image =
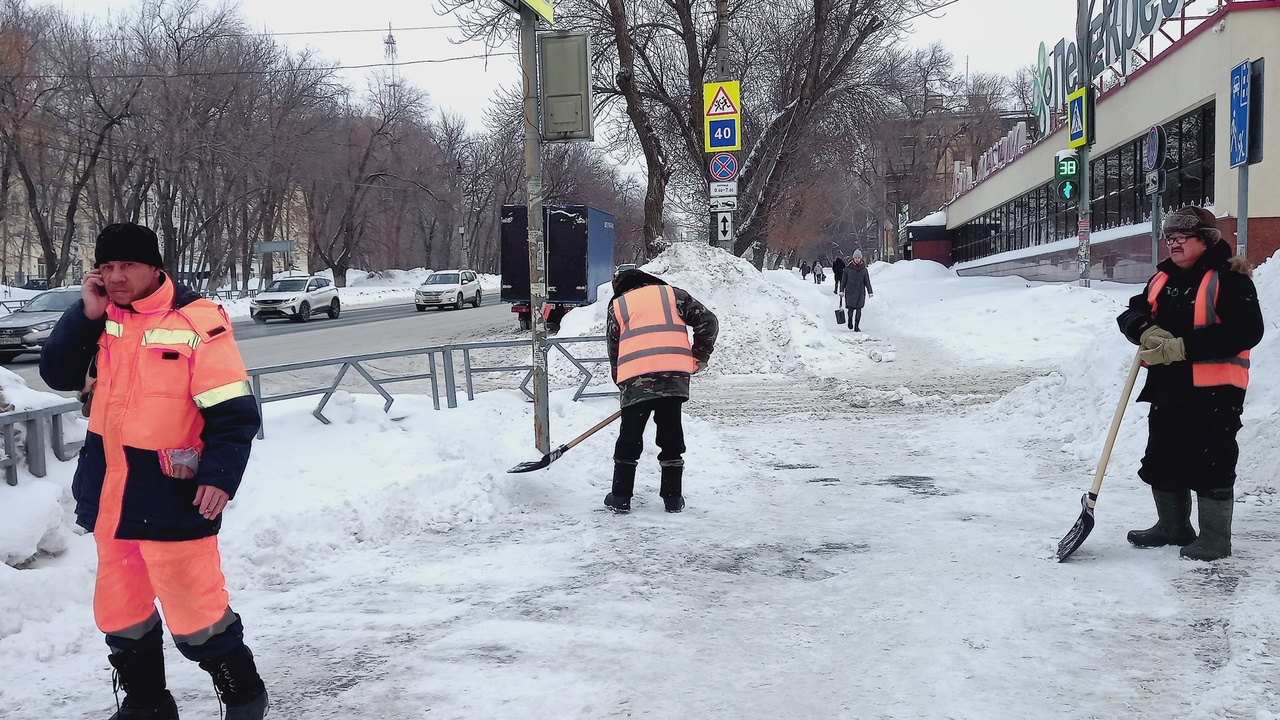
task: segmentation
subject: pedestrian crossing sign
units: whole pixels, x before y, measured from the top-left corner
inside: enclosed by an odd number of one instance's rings
[[[1089,119],[1088,87],[1086,86],[1068,94],[1068,122],[1069,136],[1068,147],[1072,149],[1090,145],[1089,130],[1090,126]]]

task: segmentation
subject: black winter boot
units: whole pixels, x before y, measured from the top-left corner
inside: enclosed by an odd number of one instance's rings
[[[1231,555],[1231,530],[1234,502],[1232,489],[1228,488],[1204,493],[1198,493],[1200,535],[1194,542],[1180,550],[1180,556],[1197,560],[1210,561],[1226,558]]]
[[[226,706],[225,720],[262,720],[268,707],[268,696],[255,664],[252,653],[246,646],[242,645],[221,656],[199,662],[200,668],[211,674],[219,698]]]
[[[126,696],[111,720],[180,720],[175,700],[167,688],[163,652],[160,646],[148,646],[109,655],[109,661],[115,670],[114,683],[116,690],[124,689]]]
[[[1152,487],[1152,492],[1159,519],[1154,526],[1146,530],[1135,530],[1128,533],[1127,538],[1130,543],[1139,547],[1160,547],[1168,545],[1186,546],[1196,540],[1196,533],[1190,522],[1191,508],[1191,493],[1189,489],[1163,490]]]
[[[660,496],[663,498],[666,512],[671,513],[678,513],[684,508],[685,502],[682,494],[683,460],[663,461],[661,468],[661,475]]]
[[[636,463],[632,461],[615,461],[614,472],[611,491],[604,500],[604,504],[610,508],[616,513],[623,514],[629,512],[631,497],[633,493],[636,470]]]

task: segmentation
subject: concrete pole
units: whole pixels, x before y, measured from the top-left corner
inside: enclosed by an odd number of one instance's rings
[[[521,5],[521,58],[523,73],[523,108],[525,124],[525,165],[527,196],[528,236],[531,298],[530,315],[532,334],[532,384],[534,399],[534,433],[538,450],[545,454],[550,452],[549,408],[549,393],[547,371],[547,357],[543,344],[547,334],[544,307],[546,303],[546,260],[542,209],[541,146],[538,124],[537,79],[537,14],[526,5]]]

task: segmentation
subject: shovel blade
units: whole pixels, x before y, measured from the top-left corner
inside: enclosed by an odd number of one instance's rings
[[[1056,555],[1060,563],[1068,558],[1081,546],[1092,530],[1095,524],[1093,504],[1096,500],[1096,496],[1091,498],[1091,493],[1085,493],[1081,500],[1082,512],[1074,525],[1059,544]]]
[[[569,447],[562,445],[551,452],[546,454],[539,460],[522,463],[507,471],[509,474],[530,472],[544,468],[548,466],[566,452]]]

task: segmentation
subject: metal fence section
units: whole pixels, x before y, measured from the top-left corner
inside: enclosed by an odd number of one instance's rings
[[[83,405],[76,400],[49,407],[30,410],[0,413],[0,433],[3,437],[4,458],[0,458],[0,465],[4,470],[6,482],[11,486],[17,484],[17,425],[25,424],[26,434],[24,446],[28,469],[34,477],[44,477],[46,473],[46,447],[50,447],[58,461],[69,461],[83,444],[83,440],[66,442],[62,417],[67,413],[80,411]],[[50,429],[46,435],[46,425]]]
[[[259,409],[267,403],[315,395],[322,396],[312,415],[325,424],[331,423],[322,411],[349,373],[354,371],[384,399],[383,412],[389,411],[395,399],[386,386],[414,380],[430,380],[433,407],[439,411],[442,385],[447,408],[457,408],[458,382],[455,358],[461,355],[462,375],[467,400],[474,400],[476,375],[524,372],[518,387],[529,399],[533,397],[528,385],[532,377],[532,364],[528,362],[485,364],[484,351],[508,349],[528,351],[530,343],[526,340],[441,345],[255,368],[248,370]],[[44,408],[0,413],[0,435],[3,439],[3,456],[0,461],[8,485],[17,485],[18,452],[18,427],[21,423],[26,429],[24,446],[28,469],[36,477],[45,477],[47,470],[46,449],[51,449],[57,459],[64,462],[72,459],[83,445],[83,439],[69,442],[65,438],[64,415],[80,411],[83,405],[76,400]],[[607,356],[575,356],[569,348],[589,343],[605,343],[604,335],[572,338],[551,338],[543,342],[542,351],[547,356],[554,350],[566,358],[577,374],[574,401],[584,398],[617,396],[617,389],[587,391],[596,375],[590,368],[591,364],[608,363]],[[264,376],[287,374],[314,368],[335,368],[333,380],[326,385],[268,395],[263,393]],[[421,357],[427,371],[378,376],[378,370],[368,365],[377,360]],[[265,429],[259,428],[258,438],[265,438]]]
[[[248,371],[260,412],[264,404],[315,395],[322,396],[312,415],[325,424],[331,423],[322,412],[351,370],[360,375],[384,400],[383,412],[389,411],[395,399],[386,386],[416,380],[430,380],[433,407],[439,411],[442,385],[447,408],[457,408],[457,380],[456,355],[461,354],[463,379],[467,400],[474,400],[476,375],[502,373],[525,373],[518,387],[529,399],[533,397],[528,385],[532,377],[532,362],[516,363],[482,364],[484,359],[475,356],[487,350],[504,349],[529,349],[528,340],[486,342],[450,344],[253,368]],[[543,342],[542,351],[546,356],[554,349],[567,358],[576,371],[578,384],[573,398],[617,396],[617,389],[587,392],[595,375],[588,365],[608,362],[608,356],[577,357],[566,346],[606,342],[604,335],[572,338],[551,338]],[[316,368],[337,368],[333,380],[326,386],[266,394],[263,388],[263,377],[272,375],[289,374]],[[376,376],[377,370],[368,364],[378,360],[422,357],[427,371]],[[265,428],[261,427],[258,434],[260,439],[265,437]]]

